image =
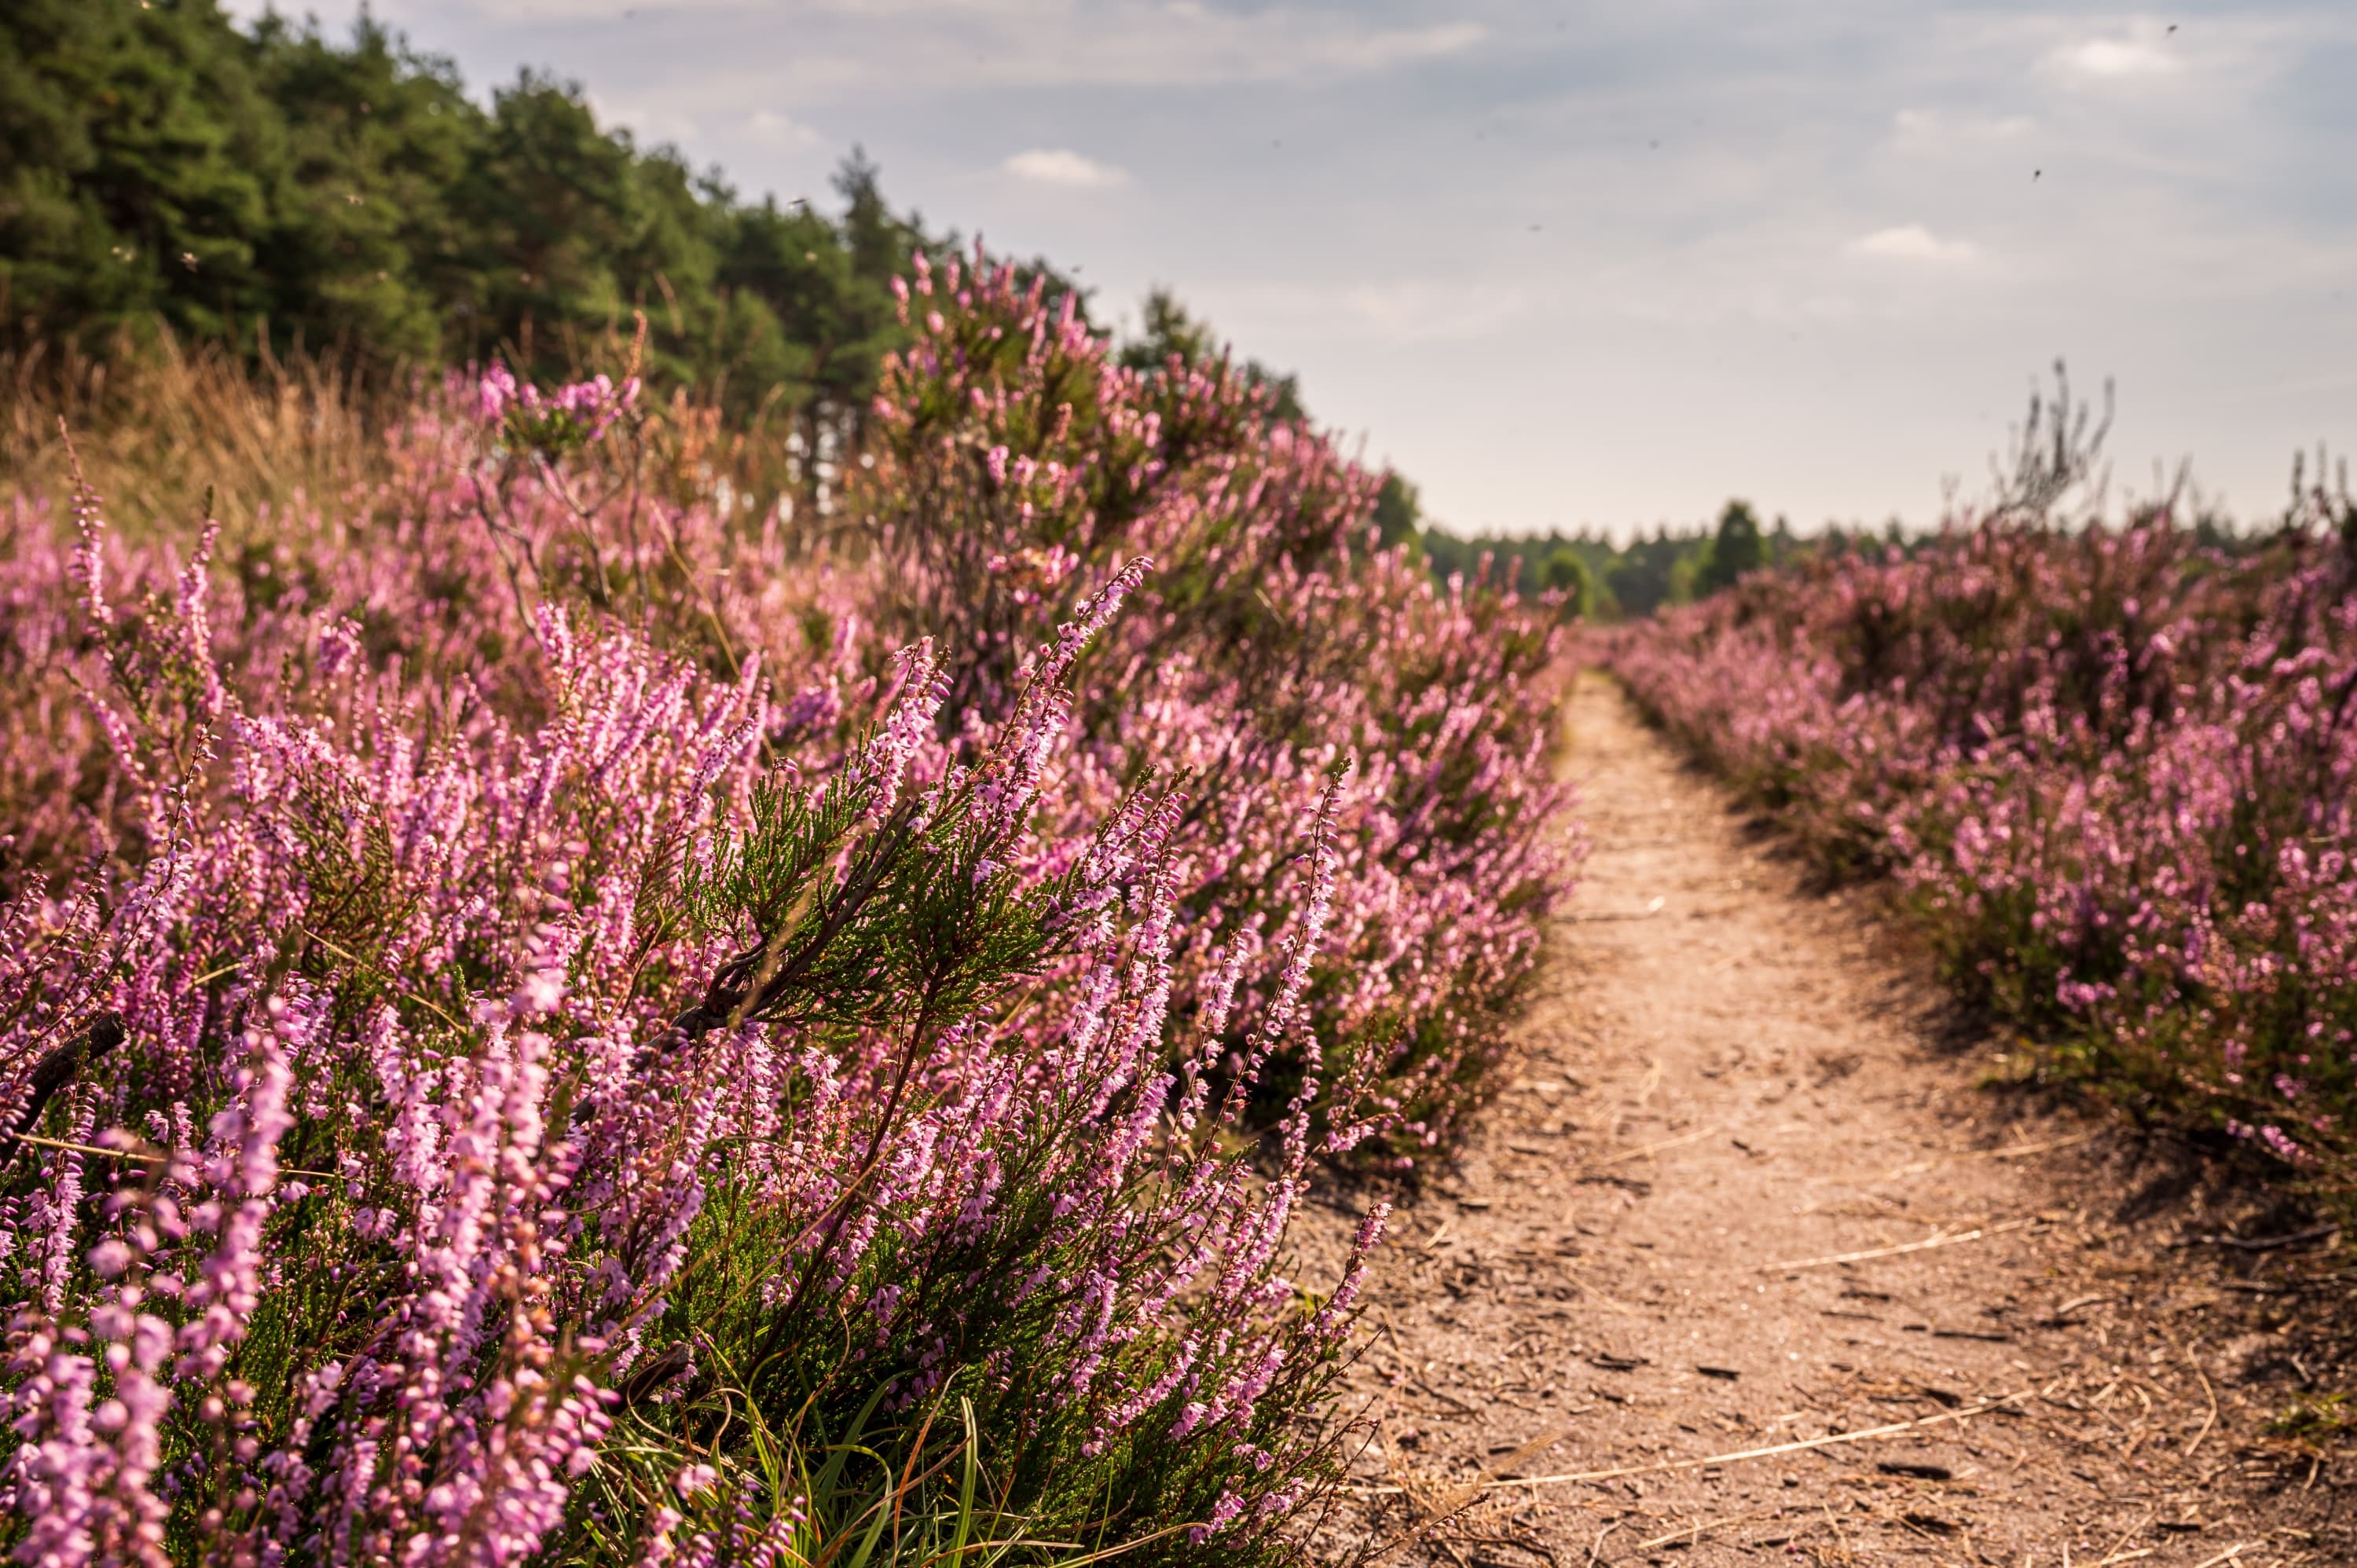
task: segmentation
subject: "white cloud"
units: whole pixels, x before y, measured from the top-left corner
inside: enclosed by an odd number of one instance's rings
[[[1858,238],[1848,246],[1849,252],[1860,256],[1943,264],[1969,262],[1978,254],[1976,249],[1967,242],[1941,239],[1921,224],[1910,224],[1881,229]]]
[[[765,108],[757,110],[748,116],[745,124],[746,132],[758,138],[777,145],[811,146],[822,145],[825,139],[817,131],[780,113]]]
[[[628,130],[641,145],[668,143],[680,144],[694,139],[698,132],[697,123],[687,115],[658,107],[637,105],[610,106],[593,93],[585,95],[589,107],[603,124]]]
[[[1338,39],[1333,42],[1329,58],[1338,65],[1375,71],[1399,64],[1462,52],[1487,39],[1488,28],[1477,23],[1457,23],[1414,29],[1398,29],[1375,33],[1360,39]]]
[[[1005,170],[1028,182],[1080,189],[1103,189],[1125,185],[1129,177],[1125,170],[1102,163],[1070,149],[1032,149],[1009,156],[1002,166]]]
[[[2144,21],[2125,35],[2086,38],[2057,48],[2047,56],[2048,68],[2064,77],[2090,82],[2112,82],[2169,77],[2183,70],[2184,60],[2173,37],[2161,24]]]

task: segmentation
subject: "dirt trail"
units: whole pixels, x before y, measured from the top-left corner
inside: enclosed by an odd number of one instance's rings
[[[1357,1467],[1366,1487],[1339,1537],[1390,1539],[1414,1520],[1453,1515],[1385,1560],[1471,1564],[1734,1562],[2072,1563],[2357,1563],[2339,1463],[2263,1433],[2326,1354],[2304,1328],[2272,1332],[2323,1265],[2291,1245],[2258,1250],[2181,1245],[2190,1235],[2266,1236],[2268,1215],[2210,1189],[2187,1160],[2033,1095],[1989,1090],[1990,1049],[1942,1039],[1943,1011],[1914,964],[1887,954],[1865,898],[1825,897],[1635,717],[1615,686],[1587,676],[1572,703],[1569,757],[1594,848],[1518,1078],[1457,1166],[1402,1215],[1370,1293],[1374,1341],[1355,1382],[1383,1424]],[[1916,1421],[1888,1437],[1609,1479],[1497,1487],[1460,1511],[1470,1483],[1689,1461]]]

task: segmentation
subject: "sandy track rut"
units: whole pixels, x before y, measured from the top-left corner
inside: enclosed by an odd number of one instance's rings
[[[1471,1482],[1670,1464],[1936,1417],[1889,1438],[1604,1480],[1497,1487],[1385,1560],[1463,1563],[1801,1561],[2201,1564],[2240,1546],[2233,1563],[2357,1562],[2333,1465],[2257,1434],[2293,1391],[2280,1364],[2299,1341],[2267,1332],[2268,1291],[2169,1240],[2230,1221],[2182,1172],[2105,1124],[1977,1088],[1990,1053],[1941,1044],[1937,997],[1886,954],[1863,899],[1824,898],[1635,717],[1617,688],[1591,675],[1576,691],[1567,759],[1594,847],[1518,1072],[1458,1165],[1402,1214],[1369,1293],[1374,1341],[1353,1382],[1383,1427],[1356,1466],[1368,1489],[1329,1544],[1384,1538],[1460,1505]],[[2291,1251],[2236,1254],[2233,1268],[2262,1271],[2301,1266]],[[1312,1228],[1312,1260],[1341,1234],[1340,1219]]]

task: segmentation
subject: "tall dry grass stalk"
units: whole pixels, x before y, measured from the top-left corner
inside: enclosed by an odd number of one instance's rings
[[[329,360],[311,357],[250,364],[220,344],[186,345],[161,328],[135,339],[127,336],[102,355],[48,342],[0,355],[0,499],[21,494],[60,495],[70,487],[66,434],[91,483],[108,498],[116,526],[135,536],[153,527],[186,525],[213,495],[213,512],[233,534],[263,511],[308,496],[324,499],[382,478],[390,467],[382,429],[401,405],[389,389],[364,386]]]
[[[265,356],[257,362],[220,342],[184,343],[158,323],[147,333],[124,334],[101,352],[50,341],[0,352],[0,505],[17,496],[61,497],[73,488],[67,437],[91,485],[108,499],[113,524],[129,539],[191,527],[212,493],[212,514],[233,542],[258,517],[307,498],[325,503],[393,478],[396,456],[386,432],[433,401],[436,372],[421,367],[362,376],[328,355]],[[724,387],[677,387],[645,408],[639,481],[676,506],[709,505],[726,521],[755,525],[775,509],[806,529],[834,511],[842,476],[854,461],[847,431],[809,428],[773,394],[738,421],[723,416]],[[622,365],[629,338],[610,333],[592,359],[597,369]]]

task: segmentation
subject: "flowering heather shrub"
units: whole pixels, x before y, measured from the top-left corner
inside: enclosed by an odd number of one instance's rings
[[[426,703],[451,692],[522,725],[544,717],[536,614],[550,603],[624,626],[726,680],[756,664],[784,692],[764,743],[771,757],[834,755],[875,712],[892,650],[929,634],[959,651],[949,707],[980,725],[1005,709],[1018,659],[1123,558],[1148,552],[1163,564],[1096,658],[1053,838],[1071,843],[1157,768],[1188,770],[1194,801],[1174,843],[1189,921],[1173,962],[1200,980],[1215,948],[1243,952],[1242,993],[1265,1005],[1275,979],[1269,937],[1298,913],[1301,886],[1287,870],[1329,768],[1347,757],[1360,764],[1338,805],[1344,865],[1309,1006],[1320,1047],[1394,1112],[1383,1141],[1396,1156],[1439,1143],[1480,1091],[1533,968],[1546,911],[1566,886],[1576,847],[1555,832],[1563,798],[1546,762],[1556,711],[1555,621],[1486,580],[1439,588],[1404,553],[1375,551],[1366,525],[1376,484],[1318,437],[1265,417],[1265,392],[1219,372],[1121,371],[1074,320],[1003,272],[986,272],[941,319],[998,354],[986,370],[932,340],[888,379],[873,470],[853,467],[841,526],[740,514],[689,412],[635,421],[633,382],[524,395],[501,371],[423,403],[388,435],[390,477],[221,541],[207,607],[227,682],[254,712],[312,682],[317,617],[351,622],[329,655],[399,671]],[[70,553],[47,506],[18,496],[0,536],[0,590],[25,607],[0,636],[0,677],[37,740],[0,755],[0,889],[31,867],[70,866],[126,832],[118,771],[52,658],[74,635],[55,608]],[[185,563],[153,531],[134,546],[102,545],[125,597],[127,641],[177,593]],[[1309,1064],[1290,1053],[1273,1068],[1260,1111],[1272,1114]],[[946,458],[1029,420],[1039,448]],[[1048,413],[1040,405],[1084,384],[1083,413]],[[1038,495],[1012,501],[993,462]]]
[[[2357,513],[2318,496],[2272,537],[2233,553],[2201,545],[2164,513],[2076,533],[2003,521],[1956,530],[1911,557],[1846,560],[1767,578],[1623,635],[1610,650],[1612,666],[1674,733],[1787,816],[1825,864],[1846,872],[1889,872],[1907,889],[1950,972],[1972,993],[2057,1046],[2059,1065],[2142,1103],[2168,1101],[2348,1192],[2357,1071],[2357,832],[2351,811],[2357,743]]]
[[[527,726],[355,658],[350,621],[320,617],[305,683],[249,712],[210,645],[201,563],[135,621],[113,609],[93,505],[77,561],[94,711],[144,850],[87,885],[12,901],[0,958],[0,1068],[8,1081],[9,1487],[14,1552],[26,1563],[312,1560],[330,1562],[827,1561],[881,1547],[913,1561],[968,1542],[1128,1542],[1147,1561],[1284,1557],[1292,1517],[1336,1476],[1335,1436],[1320,1414],[1378,1214],[1335,1291],[1307,1301],[1280,1272],[1279,1246],[1314,1150],[1304,1084],[1266,1174],[1229,1152],[1259,1066],[1293,1036],[1335,864],[1330,811],[1310,836],[1303,924],[1279,938],[1283,978],[1226,1086],[1213,1085],[1233,972],[1172,1022],[1176,791],[1141,790],[1041,875],[1037,808],[1067,726],[1072,666],[1146,570],[1134,562],[1026,661],[1001,722],[935,743],[948,675],[929,644],[899,657],[881,722],[823,770],[760,760],[776,704],[756,671],[716,681],[620,628],[593,632],[557,605],[534,610],[544,720]]]
[[[207,526],[192,540],[152,525],[128,540],[112,532],[79,537],[45,496],[15,494],[0,521],[0,704],[6,705],[11,744],[0,747],[0,893],[112,852],[138,824],[124,814],[127,777],[80,693],[96,675],[97,629],[71,614],[75,574],[97,565],[113,587],[104,657],[138,675],[124,703],[178,701],[166,675],[188,664],[188,628],[199,628],[215,654],[211,677],[249,713],[274,713],[292,696],[360,668],[382,673],[428,709],[448,698],[458,709],[419,716],[445,725],[482,706],[515,725],[544,719],[547,682],[537,616],[548,605],[634,630],[649,642],[731,681],[752,666],[790,696],[776,717],[772,750],[823,740],[836,748],[867,719],[891,650],[870,650],[857,636],[861,583],[791,552],[780,518],[735,527],[694,484],[697,454],[653,431],[619,452],[577,450],[562,427],[547,447],[508,411],[479,419],[473,389],[456,386],[417,406],[386,435],[389,476],[317,504],[262,510],[259,523],[229,535]]]
[[[1054,536],[1006,526],[993,598],[960,601],[906,498],[981,530],[989,454],[959,482],[900,435],[846,491],[850,529],[745,512],[693,423],[640,407],[629,381],[529,394],[497,374],[426,399],[388,435],[382,475],[235,529],[111,531],[95,499],[10,498],[0,554],[0,1279],[8,1313],[7,1541],[22,1561],[929,1561],[981,1544],[1029,1561],[1117,1544],[1149,1561],[1285,1561],[1340,1470],[1329,1394],[1379,1212],[1327,1294],[1288,1279],[1282,1241],[1312,1166],[1376,1137],[1397,1152],[1436,1140],[1478,1092],[1566,867],[1548,850],[1549,619],[1481,582],[1442,589],[1363,537],[1369,482],[1304,432],[1269,425],[1242,385],[1173,371],[1123,377],[1065,454],[1131,459],[1114,427],[1191,400],[1211,428],[1143,508],[1068,506]],[[1054,351],[1103,359],[1059,328],[1016,377],[1036,403]],[[997,276],[959,316],[1049,311]],[[940,359],[896,376],[896,397],[955,379]]]
[[[1481,1090],[1534,964],[1545,913],[1566,886],[1576,849],[1551,831],[1564,798],[1547,766],[1558,711],[1556,618],[1486,579],[1438,587],[1404,551],[1377,550],[1370,520],[1380,478],[1342,459],[1329,441],[1270,415],[1271,392],[1219,364],[1124,370],[1071,308],[977,255],[974,265],[919,266],[902,304],[917,342],[888,369],[877,405],[875,465],[848,484],[856,544],[883,564],[876,615],[900,638],[933,633],[974,654],[958,693],[985,714],[1005,707],[1017,658],[1104,570],[1129,553],[1152,553],[1159,568],[1092,659],[1106,674],[1078,710],[1082,811],[1092,815],[1160,769],[1183,769],[1198,800],[1174,832],[1190,923],[1173,957],[1182,976],[1207,975],[1224,953],[1242,951],[1243,993],[1265,1004],[1279,981],[1269,935],[1297,923],[1306,885],[1282,869],[1338,758],[1361,762],[1340,803],[1345,856],[1310,1007],[1312,1050],[1272,1075],[1275,1104],[1324,1059],[1372,1085],[1396,1120],[1387,1144],[1400,1155],[1440,1142]]]

